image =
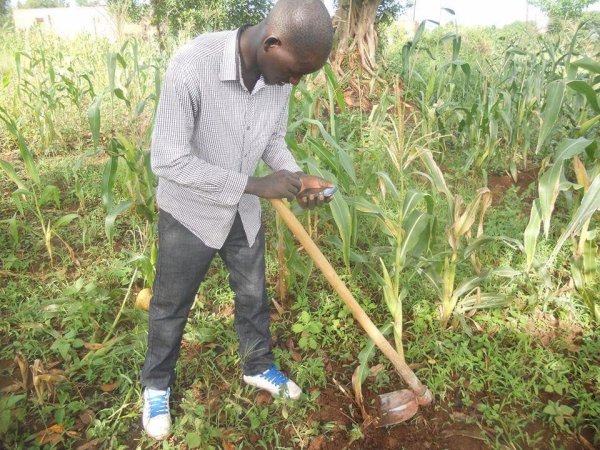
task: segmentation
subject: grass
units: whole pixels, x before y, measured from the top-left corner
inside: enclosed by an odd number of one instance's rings
[[[399,278],[408,295],[403,302],[405,356],[437,400],[409,423],[380,431],[365,421],[353,400],[352,376],[367,340],[349,313],[289,235],[285,235],[291,273],[288,297],[280,301],[276,287],[279,265],[274,211],[265,204],[263,216],[267,231],[267,273],[269,293],[283,308],[273,308],[274,351],[278,364],[304,387],[305,395],[296,404],[276,399],[243,386],[233,322],[233,298],[223,264],[217,258],[199,291],[186,329],[173,392],[174,436],[162,444],[153,444],[142,434],[139,375],[146,347],[147,313],[133,308],[135,295],[145,284],[132,258],[141,252],[152,235],[145,230],[145,220],[132,207],[116,219],[112,245],[107,237],[103,202],[106,156],[105,149],[115,132],[121,132],[143,148],[152,104],[150,99],[144,116],[134,119],[122,101],[104,97],[98,152],[87,121],[87,108],[95,97],[85,93],[81,106],[68,103],[55,118],[57,136],[48,147],[42,144],[48,136],[38,128],[31,107],[18,111],[17,121],[34,156],[42,184],[58,186],[60,206],[50,203],[43,208],[44,217],[55,219],[69,211],[80,215],[60,232],[66,244],[53,237],[54,259],[52,264],[31,213],[15,216],[14,184],[0,175],[0,426],[0,441],[5,448],[75,448],[86,443],[109,448],[320,448],[318,442],[342,448],[461,448],[452,438],[467,433],[485,448],[576,448],[584,443],[599,445],[600,341],[591,315],[568,286],[570,249],[564,248],[550,273],[531,272],[510,278],[487,278],[481,288],[509,296],[509,306],[465,315],[446,329],[440,325],[436,291],[411,267],[419,261],[411,260]],[[433,190],[424,177],[394,172],[376,135],[388,132],[386,123],[350,107],[338,116],[320,115],[325,126],[335,121],[337,143],[352,156],[357,183],[338,167],[327,167],[348,186],[339,193],[352,209],[352,195],[381,201],[379,184],[372,182],[372,170],[389,170],[393,181],[432,194],[438,229],[432,252],[446,248],[447,201]],[[349,268],[338,233],[338,225],[326,208],[310,219],[323,250],[368,314],[380,327],[390,321],[379,282],[370,269],[379,267],[379,256],[386,258],[389,241],[372,219],[361,215],[354,223]],[[502,190],[485,217],[485,234],[522,240],[536,188],[535,182],[530,186]],[[109,79],[102,59],[89,53],[94,43],[83,40],[71,48],[56,40],[43,44],[59,68],[72,64],[74,72],[95,74],[94,85],[99,92]],[[451,192],[462,196],[467,204],[485,183],[485,174],[472,168],[465,172],[462,151],[450,145],[448,153],[435,149]],[[367,410],[373,413],[376,395],[404,386],[383,355],[376,353],[370,365],[377,368],[365,382]],[[494,241],[477,254],[485,268],[510,266],[522,270],[526,263],[524,254]],[[548,256],[571,212],[560,199],[549,239],[538,243],[538,259]],[[129,75],[142,77],[129,98],[134,105],[140,92],[149,93],[153,81],[147,72],[130,72],[131,67],[115,66],[117,84],[125,84]],[[1,158],[25,173],[15,141],[0,127]],[[36,367],[50,379],[39,394],[22,376],[17,362]],[[130,172],[120,163],[112,191],[116,203],[129,198]],[[309,124],[295,133],[301,150],[318,159],[310,141],[303,141]],[[164,67],[165,55],[157,57],[155,48],[140,46],[143,59]],[[42,47],[39,35],[16,41],[14,51]],[[7,47],[0,52],[0,73],[15,73]],[[466,259],[457,265],[457,280],[472,275],[472,264]],[[390,218],[399,219],[398,205],[388,198],[385,207]],[[12,105],[13,89],[0,94],[0,105]],[[130,48],[114,48],[101,41],[101,49],[129,55]],[[376,91],[369,98],[374,104],[391,101]],[[332,148],[324,147],[317,153],[325,160]],[[413,117],[405,126],[419,128],[421,123]],[[45,75],[31,70],[43,82]],[[320,103],[328,98],[322,89]],[[385,113],[394,118],[392,106]]]

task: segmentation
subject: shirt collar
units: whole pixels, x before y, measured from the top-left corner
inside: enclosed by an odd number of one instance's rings
[[[240,64],[239,41],[239,35],[250,25],[245,25],[231,32],[226,39],[222,57],[220,73],[219,77],[221,81],[229,81],[240,80]]]
[[[251,25],[245,25],[231,32],[226,39],[222,57],[219,79],[222,81],[238,81],[243,88],[246,89],[242,80],[241,73],[241,68],[239,48],[239,34]],[[254,87],[253,92],[254,94],[266,86],[262,74]]]

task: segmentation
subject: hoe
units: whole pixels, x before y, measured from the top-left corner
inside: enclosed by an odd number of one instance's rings
[[[416,414],[419,406],[426,406],[431,404],[433,400],[432,392],[419,381],[414,373],[408,366],[404,360],[386,339],[354,298],[349,290],[328,261],[307,233],[296,217],[282,201],[277,199],[272,199],[271,202],[286,224],[338,294],[370,338],[391,362],[410,389],[401,390],[383,394],[379,396],[379,426],[393,425],[410,419]]]

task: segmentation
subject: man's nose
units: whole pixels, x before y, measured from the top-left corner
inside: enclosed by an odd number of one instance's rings
[[[291,76],[289,80],[290,84],[294,85],[294,86],[296,85],[300,82],[301,78],[301,76]]]

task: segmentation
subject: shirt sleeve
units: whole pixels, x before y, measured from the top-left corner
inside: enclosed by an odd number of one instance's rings
[[[151,144],[151,168],[157,176],[194,190],[211,200],[222,204],[233,205],[238,204],[248,182],[248,175],[226,170],[203,160],[191,153],[191,141],[194,129],[195,117],[199,112],[201,106],[198,97],[193,94],[185,66],[173,62],[167,70],[163,83],[156,115]]]
[[[291,172],[298,172],[302,171],[286,144],[285,137],[287,130],[288,115],[289,103],[286,102],[286,105],[283,109],[274,132],[270,137],[262,157],[263,161],[274,171],[283,170],[287,170]]]

